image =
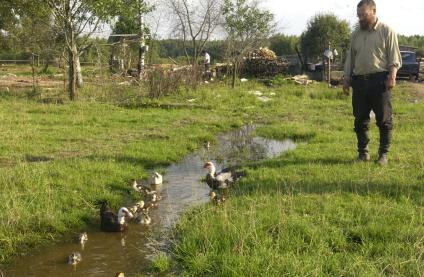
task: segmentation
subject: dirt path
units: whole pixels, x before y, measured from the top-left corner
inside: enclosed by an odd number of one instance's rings
[[[32,77],[22,76],[18,76],[11,74],[9,75],[0,77],[0,87],[17,88],[22,88],[31,87],[33,86],[33,82]],[[63,81],[57,80],[52,79],[47,77],[37,77],[36,80],[36,86],[46,88],[56,88],[62,86],[63,86]]]

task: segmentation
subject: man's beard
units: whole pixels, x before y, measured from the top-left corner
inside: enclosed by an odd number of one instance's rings
[[[360,20],[359,23],[361,29],[364,30],[369,30],[372,24],[371,20]]]

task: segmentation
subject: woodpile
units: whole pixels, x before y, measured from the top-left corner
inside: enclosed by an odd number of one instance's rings
[[[242,69],[242,73],[252,76],[257,77],[272,77],[283,73],[287,73],[289,63],[287,60],[277,57],[273,51],[267,48],[260,48],[254,50],[245,58],[244,63]]]
[[[255,49],[249,53],[249,59],[254,59],[271,60],[275,60],[277,57],[275,53],[271,50],[265,47],[263,49],[262,47],[258,49]]]

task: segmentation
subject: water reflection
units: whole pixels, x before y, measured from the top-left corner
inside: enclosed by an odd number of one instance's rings
[[[212,145],[208,148],[206,147],[199,152],[204,161],[213,160],[217,163],[225,166],[242,165],[254,161],[275,157],[286,151],[295,150],[296,145],[293,141],[289,139],[282,141],[273,140],[255,136],[254,130],[257,128],[253,125],[247,125],[236,131],[225,134],[218,137],[217,144]]]
[[[205,161],[212,160],[217,164],[218,170],[223,166],[242,165],[246,162],[275,157],[286,151],[295,149],[296,145],[291,140],[277,141],[254,136],[254,126],[246,126],[237,131],[232,132],[219,136],[216,143],[201,149],[197,152],[189,155],[179,163],[174,164],[167,168],[164,178],[164,184],[154,188],[161,193],[162,199],[157,207],[150,212],[152,224],[147,226],[131,223],[129,230],[125,233],[105,233],[97,229],[88,232],[88,240],[83,250],[78,243],[64,243],[43,249],[34,255],[18,259],[4,272],[6,277],[15,276],[112,276],[117,272],[123,272],[129,276],[139,272],[148,273],[149,260],[155,255],[157,247],[164,244],[165,240],[163,235],[169,227],[173,226],[182,212],[191,206],[209,201],[207,185],[199,181],[207,174],[202,167]],[[66,259],[73,251],[80,251],[83,260],[74,268],[66,264]]]

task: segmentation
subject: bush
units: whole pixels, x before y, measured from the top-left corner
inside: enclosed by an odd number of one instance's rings
[[[202,79],[202,72],[199,70],[195,70],[190,66],[188,66],[174,71],[168,70],[161,68],[156,68],[148,72],[147,73],[147,77],[145,83],[147,87],[148,91],[148,96],[151,98],[157,98],[179,92],[180,88],[183,86],[188,86],[195,89],[198,85]]]

